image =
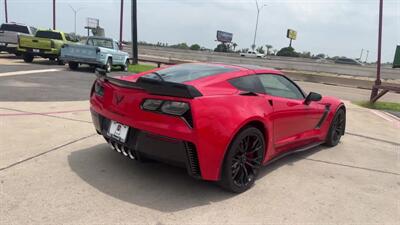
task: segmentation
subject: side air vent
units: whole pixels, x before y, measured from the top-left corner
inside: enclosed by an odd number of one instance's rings
[[[201,177],[201,174],[199,164],[198,157],[195,145],[192,143],[188,142],[187,141],[185,145],[188,159],[188,171],[190,175],[194,177],[199,178]]]

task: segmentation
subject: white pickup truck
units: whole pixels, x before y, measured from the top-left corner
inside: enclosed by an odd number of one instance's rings
[[[20,34],[33,36],[36,32],[36,28],[24,24],[14,23],[2,23],[0,27],[0,52],[3,51],[14,54],[17,54],[16,50],[18,45],[18,37]]]
[[[250,51],[240,53],[240,56],[243,57],[248,57],[261,58],[265,57],[265,55],[257,52],[255,51],[248,50]]]

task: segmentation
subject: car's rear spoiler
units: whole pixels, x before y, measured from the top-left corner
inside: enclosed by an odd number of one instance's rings
[[[135,82],[133,82],[116,78],[110,77],[106,75],[105,71],[96,69],[96,76],[102,81],[111,83],[122,87],[127,88],[141,89],[151,94],[178,97],[187,98],[194,99],[192,98],[203,96],[196,88],[191,85],[187,85],[185,84],[165,81],[157,80],[150,78],[141,77]]]

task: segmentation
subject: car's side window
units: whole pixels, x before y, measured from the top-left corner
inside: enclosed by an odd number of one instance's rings
[[[258,75],[262,85],[266,93],[270,95],[275,96],[293,99],[304,99],[304,96],[301,90],[292,82],[285,77],[280,75],[266,74],[262,74],[264,75]]]
[[[251,76],[247,76],[236,78],[229,80],[230,83],[238,89],[244,91],[246,91],[258,93],[264,93],[264,89],[257,75],[249,75]]]

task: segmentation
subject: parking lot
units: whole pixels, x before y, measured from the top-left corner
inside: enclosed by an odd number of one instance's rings
[[[255,186],[245,193],[237,195],[226,192],[213,183],[196,180],[188,176],[185,170],[158,163],[141,163],[130,160],[111,150],[102,137],[97,135],[91,122],[88,99],[91,85],[96,76],[85,68],[75,72],[69,71],[66,66],[57,66],[45,61],[38,60],[31,64],[26,64],[21,60],[0,54],[0,220],[2,224],[186,224],[306,224],[336,223],[357,224],[399,224],[400,218],[400,119],[383,112],[361,108],[349,102],[356,100],[364,100],[369,97],[370,90],[334,86],[315,83],[299,82],[306,90],[340,97],[345,101],[347,109],[347,132],[339,145],[333,148],[319,147],[309,151],[292,155],[263,168]],[[400,102],[400,95],[391,93],[383,97],[382,101]],[[114,75],[125,75],[121,71]]]

